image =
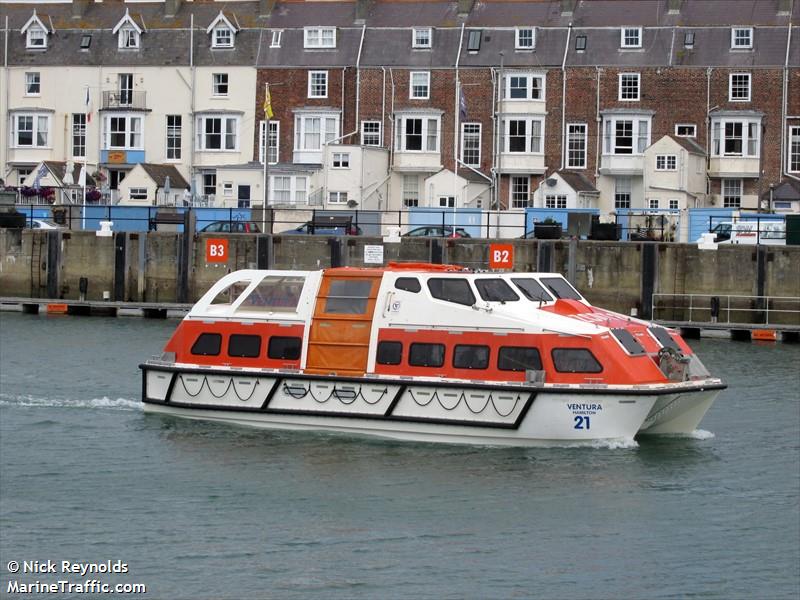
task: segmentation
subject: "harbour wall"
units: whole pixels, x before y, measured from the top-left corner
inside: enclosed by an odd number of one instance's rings
[[[41,231],[0,229],[0,297],[80,299],[82,277],[86,283],[84,299],[138,302],[194,302],[226,272],[244,268],[315,269],[336,266],[376,266],[365,263],[365,246],[382,247],[384,265],[390,261],[441,262],[488,270],[491,243],[512,244],[514,271],[562,272],[593,304],[628,314],[634,313],[647,318],[653,317],[653,294],[696,294],[722,297],[731,296],[800,297],[800,246],[721,246],[716,250],[700,250],[693,244],[567,240],[508,240],[403,238],[399,243],[371,237],[329,238],[323,236],[217,235],[186,236],[170,232],[117,232],[106,238],[82,231]],[[207,260],[208,240],[227,239],[226,255],[220,263]],[[657,317],[685,319],[680,303],[672,298],[673,314]],[[751,298],[738,301],[746,311],[765,307]],[[797,313],[787,317],[797,321]]]

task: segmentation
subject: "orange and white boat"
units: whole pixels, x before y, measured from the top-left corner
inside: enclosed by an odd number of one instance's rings
[[[711,376],[677,332],[592,306],[560,274],[474,272],[453,266],[393,263],[385,268],[334,268],[317,271],[238,270],[223,277],[195,305],[168,342],[161,357],[143,363],[143,401],[148,411],[268,428],[336,431],[405,440],[502,445],[533,445],[555,441],[572,443],[631,439],[638,434],[680,434],[694,431],[725,383]]]

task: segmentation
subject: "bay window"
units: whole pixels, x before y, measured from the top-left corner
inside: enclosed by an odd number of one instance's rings
[[[645,119],[619,116],[621,117],[607,117],[604,121],[604,155],[641,155],[650,144],[650,118]]]
[[[544,75],[533,73],[511,73],[504,76],[504,98],[507,100],[544,100]]]
[[[304,176],[270,175],[269,196],[269,204],[293,205],[302,204],[307,204],[308,177]]]
[[[122,149],[127,150],[138,149],[140,150],[144,148],[142,136],[143,126],[143,117],[138,115],[113,114],[104,116],[104,149]]]
[[[240,117],[232,115],[215,115],[198,116],[197,121],[196,151],[222,151],[229,152],[238,150],[238,137]]]
[[[717,119],[712,121],[712,155],[726,157],[758,157],[760,152],[760,120],[736,119]]]
[[[439,141],[440,117],[421,117],[406,115],[397,118],[396,123],[395,150],[402,152],[439,152]]]
[[[793,126],[789,128],[788,161],[788,170],[791,172],[800,172],[800,126]]]
[[[303,114],[295,115],[295,124],[294,151],[318,151],[322,149],[322,145],[329,143],[336,139],[339,135],[339,119],[338,115],[324,115],[316,113]]]
[[[49,147],[50,115],[46,114],[28,113],[15,113],[12,118],[12,147],[23,148],[44,148]]]
[[[504,134],[503,151],[509,153],[542,154],[543,150],[543,141],[544,117],[505,118],[503,129]]]

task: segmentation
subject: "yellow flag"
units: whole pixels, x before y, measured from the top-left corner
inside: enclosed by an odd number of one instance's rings
[[[273,118],[273,112],[271,102],[271,96],[268,85],[265,88],[265,97],[263,107],[264,112],[267,118],[269,119]]]

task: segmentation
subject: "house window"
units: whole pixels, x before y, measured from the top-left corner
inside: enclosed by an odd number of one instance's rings
[[[682,137],[696,137],[696,124],[675,124],[675,135]]]
[[[631,208],[631,179],[628,177],[617,177],[615,180],[615,209],[627,209]]]
[[[138,49],[139,47],[140,33],[130,26],[126,26],[119,29],[118,42],[118,49]]]
[[[270,197],[270,204],[294,205],[299,204],[307,204],[308,177],[304,176],[279,176],[270,176],[270,185],[269,189]]]
[[[669,209],[672,210],[679,210],[679,200],[677,199],[669,199]]]
[[[759,121],[741,120],[716,120],[712,122],[713,156],[734,156],[755,157],[759,156],[759,131],[760,125]]]
[[[619,101],[639,101],[640,97],[640,73],[621,73],[619,76]]]
[[[279,132],[280,122],[271,120],[269,122],[269,164],[276,164],[279,159]],[[260,124],[259,162],[263,164],[264,160],[264,141],[265,121],[261,121]]]
[[[462,123],[461,141],[462,157],[462,162],[467,165],[479,168],[481,160],[481,123]]]
[[[76,158],[84,158],[86,155],[86,114],[82,113],[74,113],[72,116],[72,156]]]
[[[281,46],[282,36],[283,30],[273,30],[271,39],[270,48],[280,48]]]
[[[621,29],[621,42],[620,44],[621,48],[642,48],[642,27],[626,27]]]
[[[212,96],[227,96],[229,88],[229,81],[227,73],[214,73],[212,76]]]
[[[518,50],[533,50],[535,47],[535,28],[517,28],[515,35],[515,48]]]
[[[421,72],[411,72],[409,86],[411,99],[428,99],[430,90],[430,72],[426,71]]]
[[[577,35],[575,41],[575,48],[576,52],[580,53],[585,52],[587,45],[587,35]]]
[[[167,115],[166,132],[166,156],[167,160],[180,160],[182,155],[181,153],[182,139],[182,115]]]
[[[655,198],[652,198],[648,199],[648,208],[651,209],[658,209],[659,207],[659,199]]]
[[[579,169],[586,168],[587,154],[587,124],[573,123],[567,125],[567,168],[577,168]]]
[[[333,191],[329,193],[329,203],[334,204],[346,204],[348,200],[347,192],[337,192]]]
[[[649,129],[650,119],[606,118],[604,122],[604,154],[608,155],[633,154],[642,154],[650,142]]]
[[[310,114],[300,114],[295,116],[295,145],[294,150],[299,151],[314,151],[321,150],[323,145],[331,142],[337,138],[339,134],[339,121],[338,116],[325,116]]]
[[[304,29],[304,48],[309,49],[315,49],[336,48],[336,32],[335,28],[323,27],[310,27]]]
[[[147,188],[130,188],[129,195],[130,199],[133,200],[144,201],[148,199]]]
[[[731,33],[731,49],[751,49],[753,46],[753,28],[732,28]]]
[[[201,151],[234,151],[238,150],[238,138],[239,122],[240,118],[237,116],[208,115],[210,116],[202,116],[197,118],[197,129],[196,150]]]
[[[113,149],[140,150],[144,148],[143,141],[143,117],[138,115],[123,115],[116,114],[104,116],[104,149]]]
[[[657,155],[656,158],[656,167],[655,167],[657,171],[675,171],[677,164],[677,155]]]
[[[431,48],[432,44],[432,28],[414,28],[412,34],[412,48]]]
[[[332,167],[339,169],[348,169],[350,166],[350,153],[333,153],[332,160]]]
[[[505,99],[510,100],[544,100],[544,75],[525,73],[515,73],[505,77],[505,86],[504,84]]]
[[[44,148],[49,146],[50,115],[41,115],[33,113],[34,114],[15,114],[12,119],[12,138],[14,147]]]
[[[381,121],[362,121],[361,126],[361,144],[367,146],[381,146]]]
[[[455,208],[455,196],[439,196],[438,200],[439,204],[439,207],[450,208]]]
[[[26,37],[26,47],[30,49],[46,49],[47,45],[47,35],[45,30],[38,26],[34,25],[28,29]]]
[[[232,197],[233,195],[233,182],[223,182],[222,185],[223,197]]]
[[[212,39],[212,48],[233,48],[234,45],[233,40],[234,38],[232,30],[224,26],[220,26],[213,30]]]
[[[723,195],[723,208],[741,208],[742,184],[742,179],[722,179]]]
[[[128,106],[133,104],[133,91],[134,85],[132,73],[118,73],[118,101],[120,106]]]
[[[790,131],[788,149],[789,154],[788,159],[788,169],[792,172],[800,172],[800,126],[791,126]]]
[[[538,154],[542,153],[542,145],[544,122],[543,118],[523,118],[519,119],[508,119],[504,121],[504,140],[503,151],[509,153],[515,153]]]
[[[217,181],[215,172],[207,172],[202,174],[202,183],[203,195],[208,198],[216,196],[216,185]]]
[[[467,46],[468,52],[475,53],[479,51],[480,49],[482,37],[482,30],[470,30],[468,34],[468,44]]]
[[[423,118],[419,117],[404,116],[398,118],[396,122],[396,151],[409,152],[439,152],[439,128],[440,120],[439,116]]]
[[[39,72],[25,72],[25,96],[39,96],[41,93],[41,81]]]
[[[328,71],[310,71],[308,74],[308,98],[327,98],[328,92]]]
[[[545,208],[552,209],[567,209],[567,195],[546,195],[545,198]]]
[[[729,75],[729,101],[750,101],[751,95],[751,73],[733,73]]]
[[[511,208],[527,208],[530,204],[529,184],[530,185],[529,177],[525,176],[511,176],[510,199]]]
[[[406,208],[415,207],[419,205],[419,175],[403,175],[403,187],[402,191],[403,201],[403,206]]]

